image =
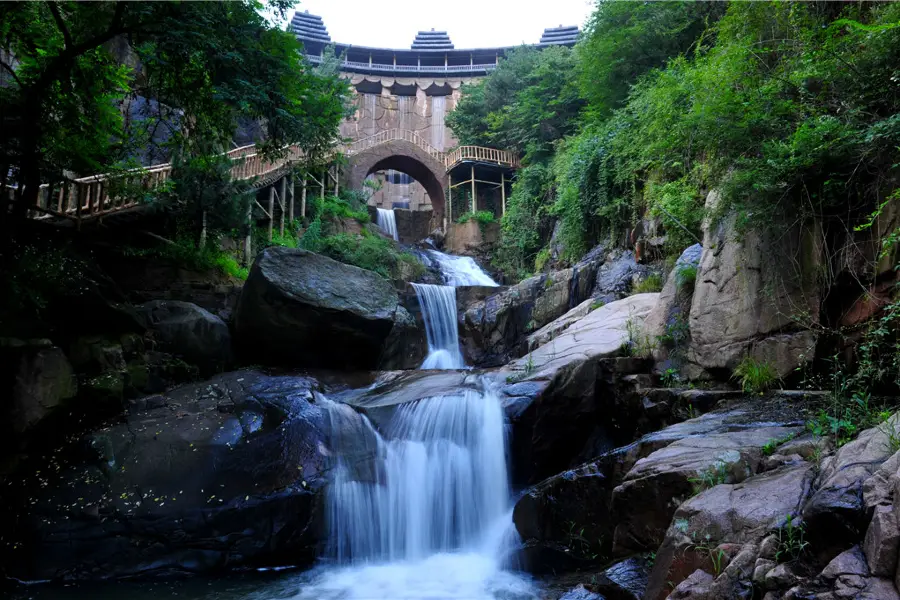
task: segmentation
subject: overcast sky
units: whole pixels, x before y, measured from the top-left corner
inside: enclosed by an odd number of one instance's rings
[[[544,29],[561,25],[583,25],[594,4],[594,0],[553,0],[549,1],[527,0],[301,0],[296,9],[321,16],[332,40],[336,42],[387,48],[409,48],[418,30],[446,30],[457,49],[519,45],[523,43],[537,43]]]

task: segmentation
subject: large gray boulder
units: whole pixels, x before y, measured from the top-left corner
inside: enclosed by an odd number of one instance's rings
[[[162,349],[182,358],[188,362],[199,366],[203,372],[212,373],[224,370],[233,361],[230,332],[226,323],[219,317],[193,303],[173,300],[155,300],[136,307],[137,313]]]
[[[254,371],[238,371],[134,401],[123,421],[95,429],[76,442],[59,448],[48,457],[48,464],[34,465],[9,478],[1,499],[8,518],[3,521],[0,559],[6,575],[23,580],[96,579],[161,576],[214,571],[251,564],[303,564],[313,561],[320,538],[319,524],[320,494],[325,481],[327,435],[325,414],[313,395],[319,384],[309,377],[270,377]]]
[[[816,338],[812,330],[803,326],[817,324],[819,314],[819,290],[816,276],[822,243],[820,228],[773,224],[771,231],[738,231],[737,214],[731,213],[718,220],[711,218],[704,224],[703,251],[700,259],[689,319],[691,341],[688,351],[688,360],[701,370],[732,369],[748,354],[772,364],[782,377],[813,358]],[[706,207],[708,214],[715,214],[720,200],[719,192],[713,191],[707,196]]]
[[[559,317],[586,300],[589,296],[599,261],[591,260],[563,270],[535,276],[470,305],[463,315],[460,332],[465,352],[472,363],[478,366],[499,366],[528,352],[527,336]]]
[[[339,262],[305,250],[273,247],[263,251],[255,261],[241,295],[236,315],[235,328],[240,353],[251,360],[284,365],[333,368],[372,369],[377,367],[398,315],[399,301],[397,293],[389,282],[373,272]]]
[[[12,339],[0,340],[0,357],[3,363],[0,370],[4,390],[10,390],[0,401],[1,431],[5,434],[0,446],[28,433],[61,407],[76,394],[76,381],[74,371],[63,351],[46,340],[25,341]]]

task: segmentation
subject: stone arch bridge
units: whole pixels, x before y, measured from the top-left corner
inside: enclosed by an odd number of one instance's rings
[[[508,151],[476,146],[461,146],[449,152],[440,151],[426,141],[414,131],[396,128],[383,131],[375,135],[354,142],[345,148],[344,154],[349,159],[343,180],[352,189],[362,189],[366,177],[378,171],[393,170],[404,172],[417,181],[424,187],[430,199],[436,223],[444,222],[446,200],[452,201],[452,182],[450,174],[453,170],[465,164],[495,167],[501,170],[517,169],[520,165],[517,155]],[[471,182],[474,187],[476,181],[473,166]]]

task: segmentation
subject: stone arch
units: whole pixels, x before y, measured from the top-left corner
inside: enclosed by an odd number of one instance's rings
[[[446,173],[444,164],[413,143],[401,139],[388,141],[350,156],[347,170],[346,183],[351,189],[362,189],[365,178],[372,172],[391,169],[403,172],[412,177],[424,187],[432,206],[434,222],[438,224],[442,223],[444,214],[446,183]]]

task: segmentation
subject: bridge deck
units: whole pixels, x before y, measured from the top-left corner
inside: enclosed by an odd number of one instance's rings
[[[32,217],[36,219],[61,218],[81,222],[144,207],[146,195],[170,180],[173,168],[172,162],[146,168],[139,168],[120,173],[94,175],[60,183],[42,185],[38,198],[38,205],[30,208]],[[416,145],[442,164],[448,172],[463,162],[477,161],[514,169],[520,167],[518,155],[508,151],[476,146],[461,146],[449,152],[438,150],[413,131],[402,129],[390,129],[352,143],[340,149],[347,156],[352,156],[381,145],[400,140]],[[280,177],[295,163],[304,157],[298,146],[290,146],[283,157],[275,160],[268,160],[257,154],[255,145],[247,145],[225,153],[233,162],[231,173],[235,180],[253,180],[254,187],[264,187]]]

